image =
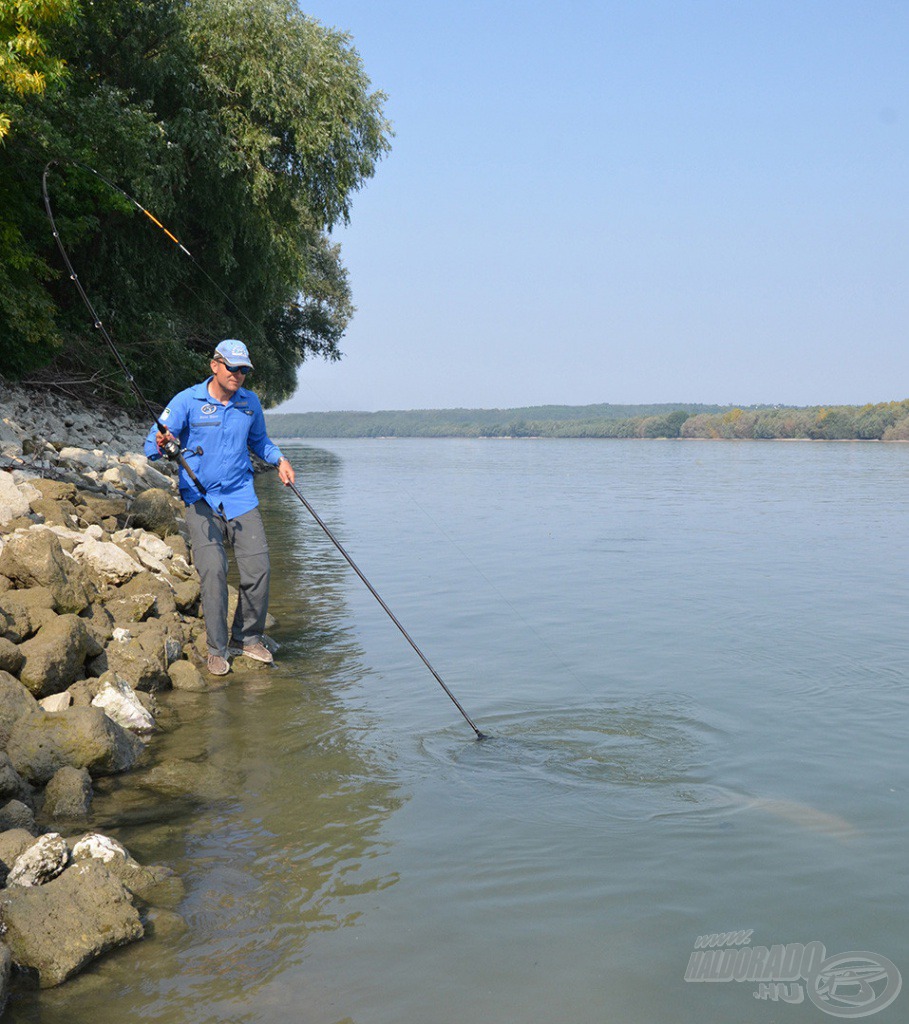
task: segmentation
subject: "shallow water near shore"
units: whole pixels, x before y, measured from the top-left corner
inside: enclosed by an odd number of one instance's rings
[[[477,1024],[486,1020],[591,1024],[799,1024],[845,1016],[808,998],[746,980],[707,984],[684,980],[699,935],[751,929],[751,945],[822,942],[828,955],[870,950],[909,972],[905,855],[909,825],[907,582],[909,447],[902,445],[575,441],[323,440],[284,445],[298,469],[298,483],[489,739],[482,743],[299,502],[271,476],[258,482],[272,550],[280,662],[275,669],[234,675],[220,693],[168,695],[154,757],[185,757],[204,770],[197,795],[150,802],[131,775],[99,785],[95,815],[143,861],[171,864],[185,879],[187,932],[154,938],[117,952],[57,990],[16,996],[6,1019],[40,1024],[138,1022],[255,1024]],[[880,1024],[906,1020],[907,992],[869,1017]]]

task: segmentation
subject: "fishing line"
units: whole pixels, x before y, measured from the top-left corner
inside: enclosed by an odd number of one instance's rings
[[[161,432],[166,435],[168,430],[155,413],[123,359],[106,328],[95,310],[72,264],[61,238],[54,219],[47,183],[50,169],[60,161],[52,160],[45,166],[42,176],[42,195],[55,240],[70,277],[90,314],[94,327],[101,333],[130,386]],[[291,482],[290,488],[365,585],[426,666],[474,732],[478,741],[487,738],[478,728],[421,650],[330,529],[295,485]],[[259,334],[259,329],[204,269],[177,237],[131,195],[89,166],[76,161],[69,161],[91,173],[130,202],[167,236],[240,316]],[[167,457],[176,460],[203,495],[207,492],[186,462],[183,452],[176,441],[166,441],[161,447]],[[202,449],[196,449],[194,454],[202,455]],[[270,348],[280,356],[281,352]]]

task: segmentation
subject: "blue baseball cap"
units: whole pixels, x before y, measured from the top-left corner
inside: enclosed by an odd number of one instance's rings
[[[241,341],[233,339],[228,339],[219,343],[215,350],[215,356],[220,357],[228,364],[234,366],[246,366],[253,369],[253,364],[249,356],[247,346]]]

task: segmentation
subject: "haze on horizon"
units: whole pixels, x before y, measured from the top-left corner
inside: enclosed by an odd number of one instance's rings
[[[396,128],[393,151],[354,203],[351,226],[338,232],[358,311],[343,342],[341,363],[305,363],[297,395],[274,411],[385,410],[686,402],[718,404],[857,405],[909,397],[907,353],[909,242],[905,185],[909,168],[909,65],[905,60],[909,5],[890,0],[870,4],[777,0],[647,0],[452,4],[395,0],[378,6],[360,0],[302,1],[304,11],[350,33],[374,85],[388,92],[387,111]]]

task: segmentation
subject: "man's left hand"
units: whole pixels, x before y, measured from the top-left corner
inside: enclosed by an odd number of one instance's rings
[[[287,486],[295,482],[295,474],[292,466],[287,458],[283,456],[276,466],[279,478],[284,485]]]

